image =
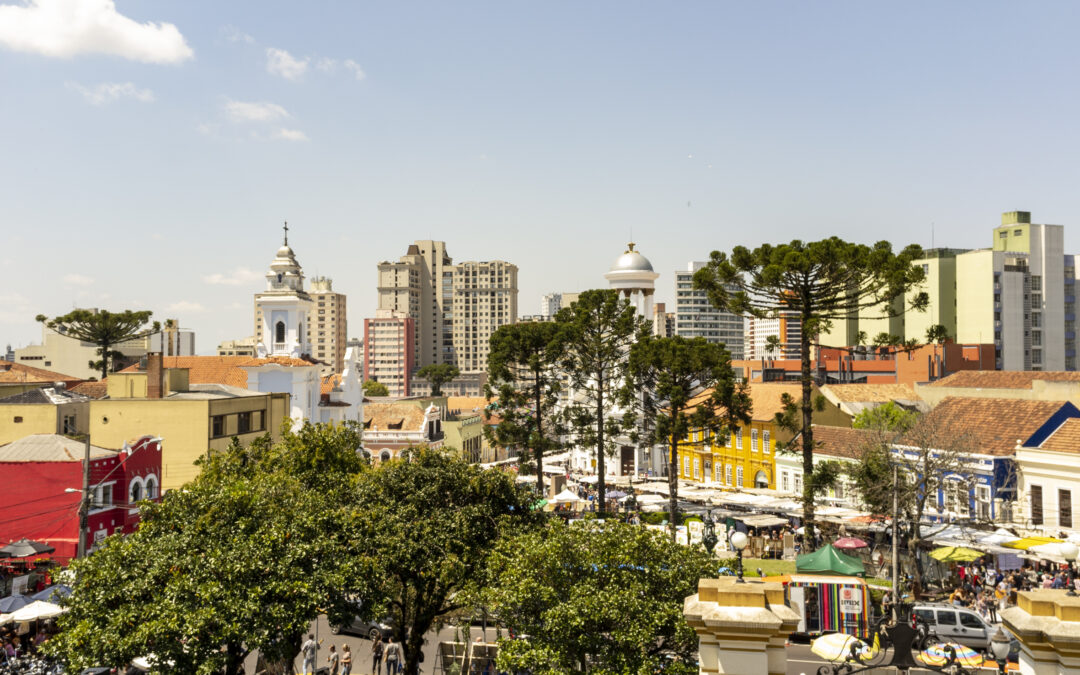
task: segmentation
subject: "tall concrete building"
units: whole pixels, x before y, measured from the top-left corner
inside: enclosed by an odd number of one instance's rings
[[[405,312],[381,309],[376,311],[376,317],[364,320],[364,380],[374,380],[385,385],[388,389],[391,396],[411,396],[411,376],[415,363],[414,320]]]
[[[762,318],[750,317],[746,319],[744,358],[751,360],[766,358],[787,359],[799,359],[801,344],[801,323],[797,315],[786,312],[775,318]],[[768,352],[769,337],[776,337],[779,342],[778,349]]]
[[[402,312],[414,320],[415,367],[419,368],[429,364],[448,363],[456,365],[462,373],[486,371],[490,336],[500,326],[517,322],[518,309],[517,266],[504,261],[472,261],[454,264],[447,252],[445,242],[423,240],[414,242],[397,262],[382,262],[378,264],[379,309]]]
[[[660,337],[671,337],[675,336],[676,316],[674,312],[666,312],[666,303],[656,303],[654,307],[654,316],[652,317],[653,329],[653,335]]]
[[[563,306],[561,293],[549,293],[542,296],[540,306],[539,316],[553,317]]]
[[[693,283],[693,274],[706,266],[707,262],[690,262],[685,270],[675,271],[676,304],[675,309],[675,335],[687,338],[702,337],[711,342],[724,344],[731,354],[733,360],[746,359],[744,318],[726,311],[716,309],[709,301],[705,292],[694,288]]]
[[[327,364],[320,369],[322,375],[342,373],[344,367],[347,344],[347,316],[346,295],[332,291],[332,279],[318,276],[311,279],[311,287],[309,293],[312,299],[312,306],[308,318],[308,333],[311,337],[312,357]]]

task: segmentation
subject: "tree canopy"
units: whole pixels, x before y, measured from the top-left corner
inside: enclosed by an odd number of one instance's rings
[[[431,364],[422,367],[416,372],[416,376],[429,382],[431,386],[431,396],[442,396],[442,385],[450,381],[459,376],[460,372],[457,366],[449,363],[444,363],[440,364]]]
[[[801,328],[800,348],[802,399],[801,449],[805,476],[813,475],[813,457],[811,344],[829,322],[848,319],[869,308],[882,308],[890,317],[909,309],[924,310],[929,300],[925,292],[913,293],[909,308],[897,302],[923,282],[925,272],[913,262],[923,254],[920,247],[912,244],[896,254],[888,242],[883,241],[870,246],[852,243],[834,237],[814,242],[795,241],[776,246],[766,244],[752,250],[742,246],[735,247],[730,254],[714,250],[707,266],[694,274],[695,287],[705,290],[713,306],[746,316],[798,320]],[[814,542],[814,514],[815,496],[812,484],[808,480],[803,487],[804,524],[809,539]]]
[[[91,367],[101,369],[101,379],[106,379],[110,370],[110,365],[119,353],[111,348],[126,341],[143,337],[159,332],[161,328],[159,321],[147,326],[152,316],[152,311],[135,311],[127,310],[117,313],[101,310],[76,309],[64,315],[49,319],[42,315],[35,317],[49,328],[69,337],[97,345],[101,361],[90,361]]]
[[[390,393],[388,387],[384,384],[371,379],[364,381],[363,386],[364,393],[366,396],[377,397],[382,397],[389,396]]]
[[[566,409],[570,426],[582,447],[593,447],[595,452],[599,509],[604,512],[606,506],[605,459],[616,450],[619,435],[631,432],[635,416],[634,410],[617,406],[618,391],[625,385],[631,345],[651,334],[650,325],[638,315],[636,309],[615,290],[589,290],[581,293],[572,305],[559,311],[555,319],[561,328],[559,348],[562,352],[560,363],[570,385],[569,404]]]
[[[512,672],[527,670],[538,675],[653,673],[688,675],[699,672],[695,657],[698,639],[683,617],[684,598],[695,593],[700,577],[715,577],[724,563],[708,556],[702,549],[678,545],[653,530],[609,521],[600,524],[595,521],[570,526],[554,520],[546,527],[499,541],[492,555],[484,601],[503,624],[528,637],[500,642],[498,668]]]
[[[669,519],[673,539],[677,522],[679,443],[704,445],[704,436],[732,432],[741,424],[749,424],[752,405],[746,385],[736,381],[729,353],[722,345],[708,342],[702,337],[692,338],[670,337],[644,339],[631,346],[628,375],[622,397],[626,405],[640,404],[645,420],[646,435],[644,439],[648,445],[663,444],[669,448]],[[690,432],[701,432],[700,440],[692,441]]]
[[[545,453],[558,447],[561,429],[555,411],[562,385],[556,371],[560,354],[558,346],[560,327],[550,322],[533,322],[500,326],[491,337],[486,390],[488,400],[495,398],[500,422],[493,428],[485,425],[485,433],[496,445],[531,449],[536,465],[538,494],[544,495],[543,457]]]

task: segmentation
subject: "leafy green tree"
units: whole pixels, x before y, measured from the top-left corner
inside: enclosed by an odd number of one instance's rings
[[[684,598],[697,592],[699,578],[715,578],[725,563],[710,557],[701,549],[682,546],[649,529],[609,521],[570,526],[554,520],[545,528],[500,541],[491,556],[488,582],[482,597],[501,622],[529,638],[500,641],[498,669],[513,672],[528,670],[539,675],[653,673],[669,675],[697,673],[697,636],[683,618]]]
[[[160,331],[160,322],[155,322],[148,327],[153,312],[126,310],[117,314],[104,310],[94,311],[83,309],[77,309],[64,315],[49,319],[42,315],[35,317],[49,328],[69,337],[94,344],[98,347],[98,354],[102,357],[100,361],[91,361],[90,366],[101,371],[101,379],[106,379],[110,370],[110,365],[119,353],[112,348],[126,341],[146,337]]]
[[[531,450],[536,463],[538,494],[544,495],[543,457],[546,452],[559,447],[560,430],[555,409],[562,386],[557,373],[559,326],[549,322],[533,322],[500,326],[491,337],[488,365],[487,399],[496,399],[501,422],[493,429],[486,425],[484,430],[490,441],[502,447],[523,447]]]
[[[722,345],[708,342],[703,338],[671,337],[639,341],[631,347],[628,375],[621,397],[625,405],[640,404],[645,420],[646,440],[649,445],[665,444],[669,451],[669,520],[674,541],[678,519],[678,475],[680,442],[696,443],[690,439],[691,430],[707,434],[732,433],[740,423],[749,424],[752,403],[745,384],[736,382],[729,353]]]
[[[449,453],[423,448],[408,450],[405,459],[387,461],[363,475],[358,490],[360,504],[349,527],[356,551],[365,559],[376,560],[378,567],[368,578],[370,585],[362,608],[368,619],[380,619],[388,615],[405,653],[404,673],[417,675],[424,636],[437,620],[464,607],[459,593],[482,576],[488,552],[499,537],[507,533],[527,530],[541,521],[542,515],[529,508],[536,499],[529,491],[516,486],[513,478],[505,472],[481,469]]]
[[[372,397],[382,397],[389,396],[390,393],[388,387],[384,384],[374,380],[368,379],[363,384],[364,395]]]
[[[947,329],[943,324],[935,324],[930,326],[929,326],[926,332],[926,340],[928,344],[942,344],[950,339]]]
[[[228,449],[201,460],[203,471],[195,480],[158,503],[143,502],[141,528],[126,537],[111,535],[93,555],[73,562],[76,579],[69,612],[59,618],[60,632],[46,647],[75,670],[97,665],[123,666],[135,657],[153,654],[163,663],[172,662],[174,672],[238,674],[245,656],[257,649],[273,664],[290,663],[299,649],[301,637],[321,611],[340,618],[353,611],[347,597],[362,594],[374,568],[343,536],[356,499],[355,480],[362,466],[356,455],[356,432],[348,428],[307,425],[275,445],[266,436],[245,449],[235,441]]]
[[[853,428],[864,429],[873,429],[891,432],[904,432],[912,427],[918,417],[918,412],[905,409],[891,400],[883,404],[862,410],[853,418],[852,423]]]
[[[568,419],[580,445],[595,448],[598,482],[598,504],[601,512],[606,511],[606,456],[615,450],[618,435],[632,430],[635,415],[632,409],[617,410],[617,394],[626,382],[630,346],[651,334],[650,325],[638,315],[636,309],[615,290],[587,290],[570,307],[561,309],[556,316],[556,322],[561,328],[559,347],[562,351],[561,364],[570,384],[570,403],[567,407]]]
[[[460,373],[458,367],[452,364],[443,363],[441,364],[430,364],[419,369],[416,373],[417,377],[427,380],[431,385],[431,396],[442,396],[442,385],[458,377]]]
[[[813,475],[812,382],[811,345],[825,324],[835,320],[844,320],[868,308],[881,307],[891,316],[906,310],[902,304],[894,302],[922,283],[924,276],[922,268],[913,262],[922,255],[920,246],[912,245],[897,253],[884,241],[871,246],[850,243],[835,237],[816,242],[795,241],[779,246],[763,245],[753,250],[739,246],[730,255],[716,250],[712,253],[709,265],[695,273],[695,286],[706,291],[713,305],[740,315],[773,318],[789,313],[798,318],[801,330],[800,346],[802,401],[801,441],[805,476]],[[803,485],[804,525],[810,539],[814,542],[814,491],[808,483]],[[927,293],[913,295],[911,309],[924,310],[928,302]]]

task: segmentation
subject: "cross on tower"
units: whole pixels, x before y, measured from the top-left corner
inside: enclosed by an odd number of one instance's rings
[[[287,247],[288,243],[288,230],[287,221],[284,221],[284,227],[283,225],[284,233],[284,243]]]

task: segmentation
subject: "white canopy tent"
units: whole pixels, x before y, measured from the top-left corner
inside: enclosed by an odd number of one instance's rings
[[[560,503],[574,503],[582,501],[578,495],[569,490],[564,490],[549,500],[549,503],[557,504]]]
[[[18,622],[24,622],[56,617],[68,610],[55,604],[43,601],[36,601],[17,610],[10,615],[13,621]]]

